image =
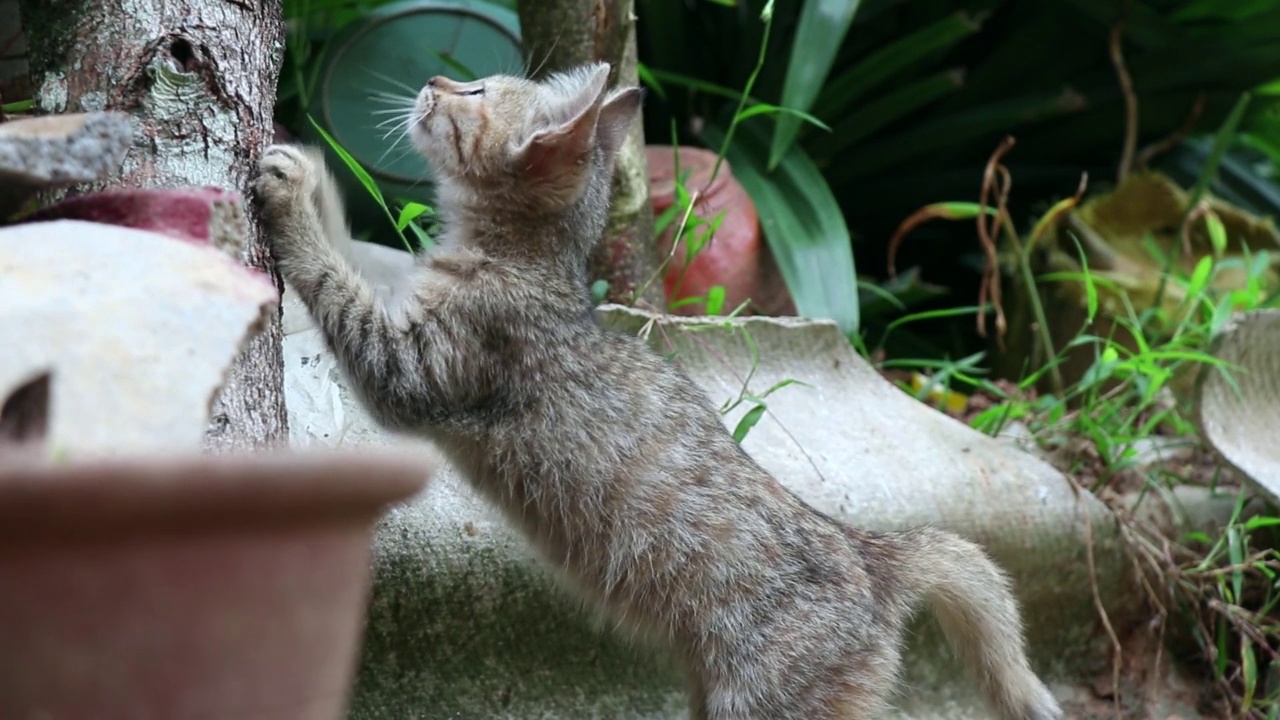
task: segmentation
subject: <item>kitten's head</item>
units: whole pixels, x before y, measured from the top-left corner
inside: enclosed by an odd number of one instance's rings
[[[608,63],[595,63],[535,81],[500,74],[464,84],[439,76],[430,79],[418,95],[411,126],[411,138],[441,178],[474,192],[478,201],[510,200],[538,210],[557,211],[579,200],[598,165],[609,168],[640,107],[643,93],[638,86],[607,92]]]

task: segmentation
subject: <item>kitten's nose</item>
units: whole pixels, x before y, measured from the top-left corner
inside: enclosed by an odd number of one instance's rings
[[[438,75],[430,78],[427,83],[430,88],[448,93],[452,93],[456,91],[458,83],[444,76]]]

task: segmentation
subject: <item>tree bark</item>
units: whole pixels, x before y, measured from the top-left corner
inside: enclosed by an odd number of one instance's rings
[[[45,114],[110,109],[128,113],[135,118],[135,140],[120,175],[98,187],[80,186],[72,190],[81,192],[107,186],[138,187],[213,186],[236,189],[248,197],[248,181],[255,162],[272,137],[275,88],[283,52],[284,30],[280,0],[22,0],[22,18],[30,49],[32,75],[37,109]],[[214,402],[205,444],[211,452],[257,449],[285,441],[287,428],[283,389],[282,338],[278,315],[249,342]],[[248,206],[249,228],[240,259],[276,277],[256,216]]]
[[[633,0],[520,0],[518,10],[526,59],[538,77],[587,62],[606,61],[612,65],[609,87],[638,84],[634,5]],[[593,281],[603,279],[609,283],[606,300],[627,304],[639,290],[642,299],[659,309],[665,308],[662,278],[657,274],[658,260],[654,238],[652,209],[649,201],[647,165],[645,159],[643,125],[638,117],[627,140],[620,151],[613,180],[613,201],[606,233],[592,260],[591,274]]]

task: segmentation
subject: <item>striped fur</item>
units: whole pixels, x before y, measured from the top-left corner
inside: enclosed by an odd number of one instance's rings
[[[780,485],[733,440],[710,400],[693,382],[635,338],[603,331],[593,319],[585,274],[588,255],[605,228],[614,155],[638,115],[640,90],[605,91],[608,65],[593,65],[540,82],[498,76],[464,84],[436,78],[419,95],[412,119],[412,140],[438,171],[439,209],[445,223],[441,246],[419,259],[411,299],[403,313],[385,306],[344,257],[340,204],[319,158],[295,147],[273,146],[263,158],[256,187],[281,271],[307,304],[364,405],[387,427],[437,442],[467,479],[517,526],[577,592],[625,630],[671,646],[688,669],[692,717],[707,720],[872,718],[884,711],[894,688],[904,627],[916,605],[927,601],[1004,720],[1048,720],[1062,716],[1052,696],[1032,672],[1024,654],[1019,612],[1004,575],[975,544],[933,529],[874,534],[852,529],[817,511]]]

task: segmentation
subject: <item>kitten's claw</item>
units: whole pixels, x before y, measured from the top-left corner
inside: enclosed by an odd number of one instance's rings
[[[302,205],[315,188],[317,181],[317,170],[312,161],[302,149],[291,145],[272,145],[264,153],[258,164],[258,174],[253,183],[253,189],[268,213],[277,212]]]

